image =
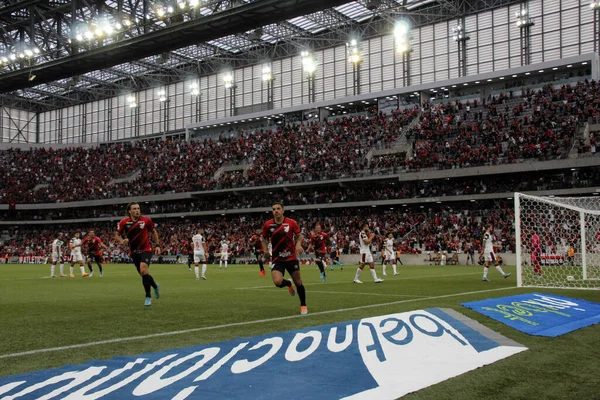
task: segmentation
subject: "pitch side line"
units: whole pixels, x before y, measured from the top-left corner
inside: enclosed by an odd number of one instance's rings
[[[456,274],[439,275],[421,276],[410,277],[398,278],[393,278],[388,281],[393,282],[397,281],[408,280],[422,279],[435,278],[449,277],[460,276],[477,275],[481,275],[481,272],[470,272],[472,273]],[[273,288],[275,285],[268,285],[266,286],[240,287],[234,289],[243,290],[261,289],[268,288]],[[341,281],[327,282],[326,285],[335,284],[348,284],[353,282],[349,280],[350,281]]]
[[[400,297],[426,298],[426,296],[411,295],[395,294],[374,293],[362,292],[346,292],[328,291],[312,290],[311,288],[310,293],[338,294],[359,295],[377,296]],[[246,289],[244,290],[260,291],[264,291],[271,290],[271,287],[267,288],[261,289]]]
[[[305,318],[311,316],[332,314],[393,305],[446,298],[475,294],[486,293],[507,290],[514,290],[519,288],[513,287],[501,288],[467,292],[413,299],[400,300],[391,302],[353,307],[340,309],[317,312],[308,315],[302,315],[298,314],[290,316],[240,322],[204,327],[194,328],[182,330],[130,337],[111,339],[93,342],[64,346],[4,354],[0,355],[0,359],[31,355],[80,348],[130,341],[169,336],[234,327],[286,320],[300,318]]]

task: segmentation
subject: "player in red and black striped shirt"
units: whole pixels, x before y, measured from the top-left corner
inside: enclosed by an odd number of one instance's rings
[[[264,276],[266,275],[263,264],[264,250],[262,242],[261,230],[260,229],[256,231],[256,234],[251,237],[249,241],[249,244],[253,252],[257,259],[259,266],[260,270],[259,275]]]
[[[141,276],[146,296],[145,303],[146,307],[151,305],[151,300],[150,287],[154,288],[155,298],[159,299],[159,286],[148,272],[153,250],[150,241],[151,234],[155,244],[154,253],[160,256],[159,238],[158,233],[151,219],[141,215],[140,207],[138,203],[128,203],[127,210],[129,216],[121,220],[115,233],[114,237],[116,242],[129,245],[131,257],[138,272]],[[125,235],[125,240],[121,237]]]
[[[302,245],[304,239],[299,227],[295,221],[284,216],[284,208],[283,204],[279,202],[275,202],[272,206],[273,219],[269,220],[263,225],[262,234],[262,244],[264,249],[268,249],[268,240],[270,240],[272,247],[272,254],[267,250],[265,256],[272,259],[271,268],[271,272],[273,283],[278,287],[287,287],[291,295],[294,296],[295,292],[290,281],[283,278],[286,269],[291,276],[298,292],[301,305],[301,314],[306,315],[307,313],[305,288],[302,282],[297,254],[302,254],[303,250]]]
[[[326,277],[324,260],[325,260],[327,248],[326,244],[328,241],[328,235],[321,231],[323,230],[319,222],[315,227],[315,231],[310,237],[310,242],[308,250],[310,252],[311,248],[315,250],[316,261],[315,261],[320,271],[320,276],[324,284],[326,281]]]
[[[90,230],[85,238],[81,241],[81,246],[87,245],[88,247],[87,257],[86,259],[88,268],[90,272],[89,275],[90,279],[93,275],[92,261],[95,261],[99,269],[101,278],[103,275],[103,254],[101,248],[102,248],[108,251],[109,249],[103,242],[100,238],[96,236],[94,231]]]

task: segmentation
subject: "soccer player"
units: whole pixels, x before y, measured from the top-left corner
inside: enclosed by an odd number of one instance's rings
[[[361,260],[358,268],[353,282],[359,284],[363,283],[359,278],[364,266],[368,263],[370,267],[370,271],[375,283],[380,283],[384,281],[384,280],[377,277],[376,273],[372,254],[370,249],[370,245],[375,237],[375,233],[369,233],[369,228],[368,224],[364,224],[360,233],[359,234],[360,252]]]
[[[59,237],[52,242],[51,248],[52,252],[51,257],[52,262],[51,267],[51,277],[55,279],[55,269],[57,262],[60,262],[60,277],[65,277],[64,270],[64,260],[62,252],[62,247],[64,246],[64,242]]]
[[[505,273],[499,264],[494,251],[494,243],[493,226],[490,225],[486,231],[483,237],[484,249],[484,257],[485,263],[482,281],[487,282],[490,280],[487,277],[488,272],[490,264],[490,261],[494,263],[496,269],[502,274],[505,279],[512,275],[509,273]]]
[[[334,264],[338,265],[343,271],[343,266],[344,265],[339,262],[339,251],[337,248],[337,244],[336,240],[332,237],[331,236],[330,257],[330,270],[334,270],[333,264]]]
[[[534,232],[531,238],[531,261],[534,268],[534,277],[539,280],[542,276],[542,272],[540,264],[542,251],[541,245],[541,241],[538,235]]]
[[[80,238],[80,233],[76,232],[69,242],[70,256],[70,275],[69,273],[70,278],[74,278],[74,265],[77,261],[79,264],[82,277],[86,277],[89,275],[85,271],[81,247],[82,245],[82,241]]]
[[[128,217],[122,219],[119,224],[114,236],[115,241],[121,244],[129,245],[132,260],[138,272],[142,278],[142,282],[145,292],[145,306],[150,306],[152,301],[151,298],[150,288],[154,289],[155,298],[159,299],[160,295],[159,290],[159,284],[155,282],[153,278],[149,273],[149,266],[151,262],[153,248],[150,242],[151,235],[155,245],[153,254],[160,255],[159,236],[153,222],[150,218],[141,215],[139,203],[133,202],[128,204],[127,209]],[[126,235],[124,240],[122,235]]]
[[[399,275],[397,271],[396,258],[396,254],[394,248],[394,241],[393,234],[389,233],[384,241],[385,251],[384,249],[385,256],[385,260],[383,266],[383,275],[386,276],[386,267],[388,263],[392,262],[393,271],[394,275]]]
[[[320,271],[320,277],[323,283],[327,282],[326,281],[325,264],[324,262],[326,253],[326,244],[328,239],[328,235],[322,231],[321,223],[317,223],[315,227],[314,233],[310,236],[308,252],[312,249],[314,249],[316,258],[315,262],[318,267]]]
[[[297,291],[299,296],[300,302],[301,315],[306,315],[308,312],[306,304],[306,295],[305,288],[302,282],[299,263],[297,255],[303,252],[302,244],[304,239],[299,227],[295,221],[284,216],[284,207],[282,203],[278,202],[273,202],[272,209],[273,218],[268,221],[263,225],[262,232],[263,248],[268,248],[268,240],[272,245],[272,249],[265,255],[272,260],[271,269],[271,274],[274,285],[281,288],[287,287],[291,296],[294,296]],[[284,274],[286,270],[292,278],[296,287],[296,291],[289,280],[284,279]]]
[[[189,241],[188,243],[187,240],[184,244],[184,248],[188,255],[187,260],[188,270],[191,271],[191,265],[194,260],[194,245],[193,241]],[[205,252],[205,258],[208,254],[208,252]]]
[[[88,244],[88,253],[87,262],[88,268],[90,272],[89,277],[93,277],[93,272],[92,261],[95,261],[99,269],[101,278],[103,275],[103,270],[102,266],[103,260],[103,254],[101,248],[108,251],[109,249],[103,242],[100,238],[96,236],[94,231],[92,229],[88,234],[83,240],[81,244],[82,246]]]
[[[202,234],[203,233],[200,228],[197,233],[192,237],[193,253],[193,257],[195,268],[196,281],[200,279],[199,262],[202,261],[202,272],[201,279],[207,280],[205,275],[207,268],[206,260],[206,256],[208,253],[208,246]]]
[[[221,241],[220,255],[220,259],[219,268],[220,270],[223,265],[224,262],[224,268],[227,269],[228,259],[229,246],[229,242],[225,239]]]
[[[259,276],[265,276],[266,274],[263,261],[264,255],[264,250],[262,242],[261,230],[257,230],[255,234],[250,238],[249,243],[255,256],[256,256],[260,271],[259,272]]]

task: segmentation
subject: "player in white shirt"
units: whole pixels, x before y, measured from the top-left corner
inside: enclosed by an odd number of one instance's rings
[[[202,230],[198,230],[197,234],[192,237],[192,242],[194,251],[193,256],[195,266],[195,270],[196,280],[202,279],[206,280],[205,274],[207,269],[206,258],[207,253],[208,255],[208,247],[205,239],[202,234]],[[199,264],[202,261],[202,273],[200,277]]]
[[[494,243],[495,239],[493,233],[493,227],[491,224],[486,231],[483,236],[483,248],[485,264],[484,269],[482,281],[487,282],[490,280],[487,277],[488,272],[490,264],[490,261],[494,263],[496,269],[502,274],[505,279],[512,275],[509,273],[505,273],[499,264],[496,256],[494,250]]]
[[[389,233],[384,241],[384,257],[385,257],[383,265],[383,275],[386,276],[386,267],[388,263],[392,263],[393,271],[394,275],[400,275],[397,271],[396,258],[396,253],[394,247],[394,241],[393,234]]]
[[[51,265],[51,277],[55,279],[55,269],[57,262],[60,262],[60,277],[65,277],[64,270],[64,262],[63,255],[62,251],[63,251],[64,242],[59,237],[52,242],[51,247],[52,252],[51,257],[52,264]]]
[[[375,233],[370,233],[368,224],[364,224],[359,234],[360,251],[360,255],[361,259],[353,282],[356,283],[363,283],[359,279],[361,273],[366,263],[368,263],[370,267],[370,271],[375,283],[379,283],[383,282],[383,279],[379,279],[376,274],[373,258],[370,248],[370,245],[375,237]]]
[[[223,265],[224,262],[224,268],[227,269],[228,263],[229,243],[226,239],[221,242],[221,246],[220,253],[221,253],[220,258],[219,268],[220,270]]]
[[[80,233],[76,232],[69,242],[68,246],[70,250],[70,278],[74,278],[74,265],[77,261],[79,264],[82,277],[86,277],[90,274],[85,273],[85,271],[82,253],[81,245],[82,241],[80,238]]]

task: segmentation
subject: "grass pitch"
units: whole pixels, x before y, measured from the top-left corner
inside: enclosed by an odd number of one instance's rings
[[[299,298],[289,296],[287,290],[274,288],[269,275],[260,277],[257,266],[232,265],[226,270],[210,265],[206,281],[197,281],[186,265],[152,265],[151,272],[161,287],[161,298],[148,307],[143,306],[144,294],[140,278],[132,265],[106,265],[104,277],[99,278],[97,267],[93,278],[49,278],[49,265],[0,265],[0,309],[2,313],[0,330],[0,377],[122,355],[131,355],[213,342],[432,307],[452,308],[528,347],[527,351],[404,397],[408,399],[600,399],[600,324],[554,338],[529,336],[460,306],[461,302],[522,293],[529,289],[517,289],[514,275],[505,280],[492,268],[489,273],[490,283],[481,282],[482,267],[476,266],[399,266],[400,276],[387,276],[384,284],[374,284],[367,270],[360,276],[365,284],[357,285],[352,282],[357,266],[346,265],[343,270],[328,271],[328,281],[324,285],[315,266],[303,267],[302,273],[307,292],[308,316],[299,316]],[[539,291],[600,302],[600,291],[543,289]],[[42,349],[65,348],[42,353]],[[505,271],[514,273],[514,268],[508,266]],[[381,266],[376,269],[381,278]]]

